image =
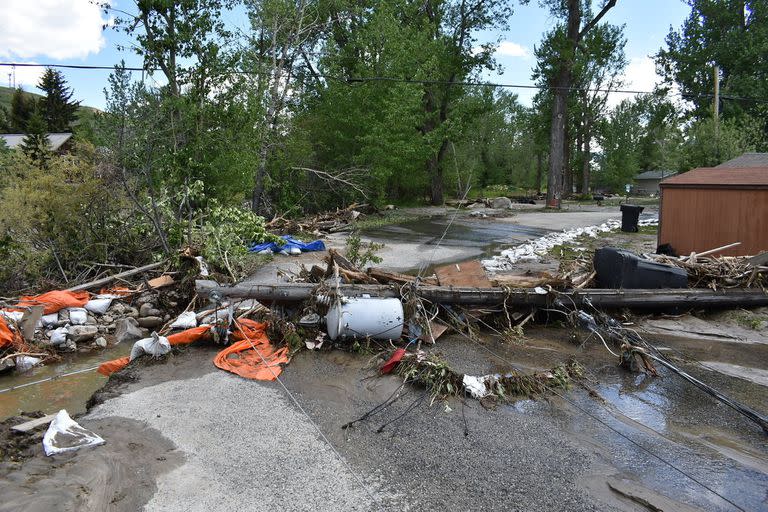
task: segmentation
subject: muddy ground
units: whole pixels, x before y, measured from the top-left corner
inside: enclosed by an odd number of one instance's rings
[[[106,445],[64,456],[44,457],[40,445],[28,445],[34,457],[0,465],[0,510],[9,510],[257,510],[469,510],[768,510],[768,438],[758,427],[663,369],[658,377],[626,373],[598,342],[591,340],[581,347],[554,314],[539,317],[518,343],[504,342],[489,329],[474,341],[455,334],[443,336],[430,350],[440,354],[458,371],[477,375],[514,369],[539,372],[574,357],[586,367],[586,378],[557,395],[492,403],[456,398],[432,402],[424,391],[406,385],[395,404],[348,429],[340,428],[390,398],[402,385],[399,376],[376,376],[376,354],[327,350],[299,353],[281,375],[281,383],[248,381],[215,369],[211,361],[219,346],[184,347],[162,361],[139,361],[111,378],[78,421],[106,439]],[[677,317],[630,318],[647,339],[670,350],[688,372],[762,413],[768,411],[763,375],[768,374],[768,343],[762,323],[765,311]],[[634,237],[631,244],[651,244],[652,236]],[[721,333],[705,332],[698,321]]]

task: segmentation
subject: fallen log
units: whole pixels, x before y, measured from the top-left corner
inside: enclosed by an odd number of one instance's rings
[[[371,267],[367,269],[368,274],[380,282],[403,284],[411,284],[416,282],[417,277],[415,276],[389,271],[381,268]],[[423,277],[419,280],[424,284],[437,286],[439,284],[437,279],[433,277]]]
[[[582,289],[546,294],[538,294],[533,289],[467,288],[431,286],[419,286],[417,290],[417,295],[434,303],[465,305],[499,305],[505,302],[510,306],[547,306],[557,297],[571,305],[581,306],[589,303],[598,308],[626,308],[643,309],[756,307],[768,305],[768,293],[761,290],[747,289],[724,289],[720,290],[698,289],[662,289],[644,290]],[[199,295],[206,297],[213,292],[224,298],[251,298],[264,302],[292,302],[308,300],[313,294],[317,285],[309,283],[287,283],[275,285],[245,284],[222,286],[213,281],[197,280],[195,289]],[[400,297],[400,290],[397,286],[345,284],[338,287],[341,294],[352,297],[366,294],[379,297]]]
[[[158,268],[165,264],[165,260],[161,262],[154,263],[119,273],[93,281],[72,287],[67,289],[67,291],[78,291],[98,288],[106,285],[117,279],[129,277],[138,274]]]

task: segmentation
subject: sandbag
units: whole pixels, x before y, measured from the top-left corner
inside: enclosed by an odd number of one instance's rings
[[[157,333],[153,332],[151,337],[142,339],[134,343],[129,358],[130,361],[145,354],[154,356],[156,357],[167,354],[172,349],[167,337],[159,336]]]
[[[196,315],[194,311],[188,311],[181,314],[171,323],[170,328],[173,329],[188,329],[196,327],[197,325]]]
[[[95,314],[101,315],[105,314],[111,305],[114,297],[110,296],[103,297],[98,295],[96,298],[90,300],[85,304],[84,308],[88,311]]]
[[[87,322],[88,318],[86,309],[82,308],[68,308],[69,318],[69,323],[72,325],[83,325]]]
[[[66,327],[60,327],[54,330],[49,333],[50,344],[55,346],[62,344],[66,342],[68,332],[68,328]]]

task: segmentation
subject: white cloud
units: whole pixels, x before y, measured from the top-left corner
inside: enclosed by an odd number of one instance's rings
[[[530,49],[524,46],[514,42],[510,41],[502,41],[499,45],[496,51],[496,55],[499,56],[512,57],[529,58],[531,55]]]
[[[656,72],[654,61],[650,57],[645,56],[631,58],[624,74],[624,84],[620,89],[647,92],[651,92],[657,84],[661,83],[662,79]],[[610,107],[614,107],[619,104],[622,100],[633,97],[634,95],[623,93],[609,93],[607,102]]]
[[[9,84],[9,74],[11,74],[10,81],[11,83],[14,78],[13,76],[15,72],[15,83],[17,87],[21,87],[28,91],[35,91],[40,78],[46,69],[42,67],[22,67],[16,66],[15,68],[5,67],[0,68],[0,70],[3,74],[1,77],[0,84],[4,85],[4,86]]]
[[[0,15],[0,57],[7,59],[28,59],[34,57],[45,57],[56,59],[83,58],[99,52],[106,43],[101,27],[108,22],[99,8],[88,0],[2,0],[2,15]]]

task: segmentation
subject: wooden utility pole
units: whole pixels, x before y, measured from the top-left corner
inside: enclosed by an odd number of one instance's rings
[[[719,95],[720,91],[719,82],[719,67],[715,64],[713,69],[714,73],[714,101],[713,108],[714,118],[716,125],[719,121]]]

